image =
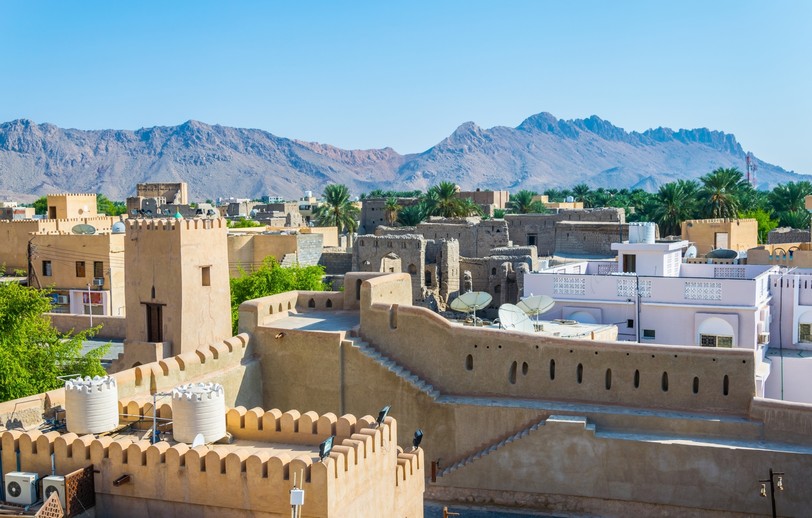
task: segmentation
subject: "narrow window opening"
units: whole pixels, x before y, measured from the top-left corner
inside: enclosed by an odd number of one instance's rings
[[[698,377],[694,377],[693,380],[693,392],[694,394],[698,394],[699,390],[699,379]]]
[[[729,376],[725,375],[723,379],[723,395],[728,397],[729,393]]]
[[[667,372],[663,372],[662,379],[662,390],[665,392],[669,391],[668,390],[668,376]]]
[[[81,277],[81,278],[85,277],[86,274],[85,269],[85,262],[83,261],[76,261],[75,265],[76,273],[76,277]]]
[[[552,359],[550,361],[550,380],[554,380],[555,378],[555,361],[556,360]]]
[[[509,372],[509,382],[512,384],[516,384],[517,372],[517,362],[513,361],[511,365]]]
[[[331,300],[332,299],[327,299],[326,306],[328,308],[332,308],[333,304]]]
[[[202,286],[211,286],[211,267],[209,266],[204,266],[206,267],[202,267],[201,271],[202,275]]]
[[[316,306],[315,300],[312,298],[311,298],[308,303],[308,308],[315,308]]]
[[[579,363],[577,366],[577,383],[581,385],[583,378],[583,368],[582,364]]]
[[[466,356],[465,365],[466,370],[470,371],[473,370],[473,356],[470,354]]]
[[[607,369],[606,371],[605,380],[605,386],[606,390],[610,390],[611,389],[612,379],[612,373],[611,369]]]
[[[527,362],[523,362],[522,367],[522,374],[526,376],[527,375],[529,370],[529,366]]]
[[[640,384],[640,374],[639,370],[635,370],[634,375],[634,388],[639,388]]]

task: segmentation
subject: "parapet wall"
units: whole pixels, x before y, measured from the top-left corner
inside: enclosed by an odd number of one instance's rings
[[[227,229],[227,221],[222,218],[211,219],[209,218],[196,218],[194,219],[183,219],[179,220],[171,219],[127,219],[128,231],[145,231],[192,230]]]
[[[596,404],[621,404],[634,407],[747,415],[755,392],[753,351],[708,349],[604,342],[587,342],[529,335],[497,329],[473,328],[453,324],[426,309],[393,304],[373,303],[362,308],[361,335],[383,353],[429,382],[443,393],[473,396],[494,396],[584,402]]]
[[[17,470],[37,472],[42,476],[51,474],[52,453],[57,474],[65,474],[91,464],[99,471],[95,481],[97,495],[111,495],[106,511],[112,515],[134,516],[146,506],[153,511],[175,503],[216,509],[230,513],[283,513],[289,509],[289,492],[295,475],[298,487],[303,488],[307,496],[302,512],[306,516],[360,516],[374,505],[382,494],[396,497],[378,501],[386,515],[398,511],[398,496],[408,500],[417,487],[422,495],[423,463],[422,450],[404,454],[396,444],[396,423],[390,416],[380,428],[373,426],[374,420],[369,415],[357,420],[352,416],[323,416],[338,429],[345,432],[324,462],[315,462],[312,453],[297,453],[258,446],[253,448],[203,446],[192,448],[185,444],[155,443],[106,436],[97,439],[89,435],[10,431],[0,434],[0,452],[4,473]],[[129,475],[129,481],[116,487],[112,482],[123,475]],[[280,426],[304,424],[301,417],[286,424],[280,417]],[[134,499],[137,508],[115,511]],[[392,485],[393,470],[397,478]]]
[[[126,317],[112,316],[93,315],[93,326],[102,325],[100,331],[96,334],[94,338],[99,339],[119,339],[123,340],[126,336]],[[70,331],[79,332],[90,328],[90,316],[88,315],[57,313],[48,313],[44,315],[50,319],[52,325],[61,333],[65,333]]]

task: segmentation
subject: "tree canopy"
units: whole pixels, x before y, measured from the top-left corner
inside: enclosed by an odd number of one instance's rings
[[[249,274],[241,270],[241,276],[230,279],[231,295],[232,323],[233,331],[237,333],[239,305],[245,301],[294,290],[317,291],[322,291],[327,288],[323,282],[324,270],[323,266],[297,266],[283,267],[272,257],[268,257],[259,268]]]
[[[336,226],[340,234],[344,231],[353,232],[358,229],[358,222],[360,211],[351,201],[348,187],[341,184],[331,184],[326,186],[323,195],[324,203],[320,205],[315,209],[314,213],[317,226]]]
[[[82,356],[82,342],[92,336],[96,329],[73,334],[60,334],[43,315],[52,309],[47,290],[31,288],[14,283],[0,283],[0,401],[15,399],[59,388],[64,382],[57,377],[70,375],[93,376],[106,374],[100,362],[108,347],[99,348]]]

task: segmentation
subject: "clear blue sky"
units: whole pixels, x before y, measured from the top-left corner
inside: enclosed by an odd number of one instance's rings
[[[812,1],[536,1],[382,2],[66,1],[4,0],[0,6],[0,122],[20,118],[83,129],[124,129],[177,124],[189,119],[232,126],[260,128],[280,136],[323,142],[347,148],[392,147],[402,153],[424,151],[469,119],[484,127],[517,125],[528,116],[545,110],[560,118],[580,118],[595,114],[628,130],[705,127],[734,133],[745,148],[765,160],[802,173],[812,173],[812,154],[809,150],[812,114]]]

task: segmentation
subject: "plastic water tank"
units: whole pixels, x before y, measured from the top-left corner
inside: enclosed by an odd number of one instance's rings
[[[566,203],[574,203],[575,199],[573,196],[567,196],[565,199]]]
[[[641,224],[641,240],[640,242],[644,243],[651,244],[655,243],[655,223],[651,222],[645,222]]]
[[[639,243],[641,236],[640,227],[638,223],[634,222],[630,222],[628,225],[628,242],[631,244]]]
[[[206,443],[215,442],[226,435],[226,426],[224,390],[221,384],[207,383],[209,384],[200,383],[177,386],[173,389],[172,396],[173,430],[173,437],[177,442],[192,443],[197,434],[202,434]]]
[[[65,385],[65,406],[67,431],[81,435],[102,433],[110,431],[118,427],[119,423],[117,383],[113,377],[97,377],[91,378],[68,380]]]

